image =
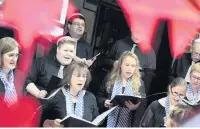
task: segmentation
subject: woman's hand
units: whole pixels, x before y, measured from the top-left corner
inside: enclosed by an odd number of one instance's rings
[[[43,127],[63,127],[65,126],[61,124],[61,119],[57,119],[53,120],[45,120],[43,124]]]
[[[109,99],[105,100],[104,105],[105,107],[109,108],[113,106],[113,104],[109,102],[112,100],[107,100]]]
[[[134,104],[130,101],[125,101],[125,104],[129,110],[136,110],[140,104],[142,102],[136,103],[138,104]]]

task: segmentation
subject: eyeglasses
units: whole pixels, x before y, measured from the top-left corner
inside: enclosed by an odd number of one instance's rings
[[[86,25],[83,23],[73,22],[72,24],[77,26],[81,26],[84,27]]]
[[[171,88],[171,94],[175,97],[179,97],[180,99],[184,99],[186,97],[182,94],[180,94],[176,92],[173,92]]]
[[[196,79],[194,80],[200,81],[200,77],[194,76],[195,75],[190,75],[193,80]]]
[[[8,57],[12,59],[16,58],[20,58],[18,57],[22,54],[17,53],[19,54],[10,53],[12,54],[8,54]]]
[[[192,52],[193,56],[198,57],[200,57],[200,53]]]

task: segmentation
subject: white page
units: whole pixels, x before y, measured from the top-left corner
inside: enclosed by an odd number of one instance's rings
[[[93,123],[82,118],[74,115],[68,115],[62,119],[61,122],[62,122],[67,119],[71,117],[77,119],[88,123],[93,124]]]
[[[109,114],[119,106],[114,106],[116,107],[113,107],[110,109],[101,114],[95,118],[92,122],[94,125],[98,126],[106,117],[107,115],[108,117],[108,113]]]
[[[48,100],[56,95],[61,89],[61,87],[58,89],[49,96],[46,98],[42,98],[40,99],[47,100]]]

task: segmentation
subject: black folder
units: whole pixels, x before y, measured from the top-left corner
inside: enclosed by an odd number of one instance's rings
[[[62,79],[56,76],[52,75],[52,76],[48,84],[47,88],[47,92],[48,94],[52,92],[54,90],[60,88],[60,85],[59,85]]]
[[[134,104],[137,104],[138,102],[142,102],[147,98],[137,97],[139,96],[134,96],[120,95],[116,95],[111,101],[111,103],[115,104],[113,105],[118,105],[122,107],[127,107],[125,105],[125,101],[130,101]]]

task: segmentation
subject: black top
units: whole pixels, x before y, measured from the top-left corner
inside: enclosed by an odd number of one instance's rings
[[[150,52],[146,54],[141,51],[138,47],[137,45],[134,52],[137,55],[140,63],[140,65],[143,69],[145,68],[154,69],[155,71],[156,67],[156,56],[154,51],[152,48]],[[131,51],[132,48],[134,43],[133,40],[129,37],[127,37],[127,38],[116,41],[116,42],[112,49],[111,54],[111,58],[115,60],[119,60],[118,59],[122,54],[125,51]]]
[[[164,117],[166,116],[165,109],[157,100],[153,102],[152,102],[147,109],[144,114],[141,121],[140,122],[140,127],[160,127],[164,126]]]
[[[87,60],[92,58],[93,52],[92,48],[87,41],[82,38],[81,38],[77,41],[76,56],[77,56],[81,58],[86,58]],[[54,43],[51,49],[50,54],[51,55],[55,55],[57,47],[56,43],[55,45]]]
[[[46,89],[49,82],[52,76],[53,75],[57,76],[61,64],[58,61],[55,56],[53,57],[41,57],[36,59],[33,64],[30,70],[27,78],[25,82],[25,86],[26,86],[30,83],[34,83],[40,90],[48,90]],[[66,68],[65,66],[64,70]]]
[[[190,53],[187,53],[183,54],[181,58],[177,59],[174,63],[171,71],[171,75],[176,78],[176,77],[180,77],[185,78],[186,75],[188,70],[192,63],[191,55]]]
[[[64,95],[62,90],[60,90],[53,98],[49,100],[48,104],[45,106],[43,115],[43,119],[42,121],[46,120],[44,119],[49,119],[53,120],[58,118],[59,119],[63,119],[66,115],[66,102],[65,95]],[[95,96],[91,93],[92,92],[87,91],[86,92],[83,99],[84,101],[84,112],[83,119],[90,121],[91,121],[97,117],[99,113],[98,110]]]

